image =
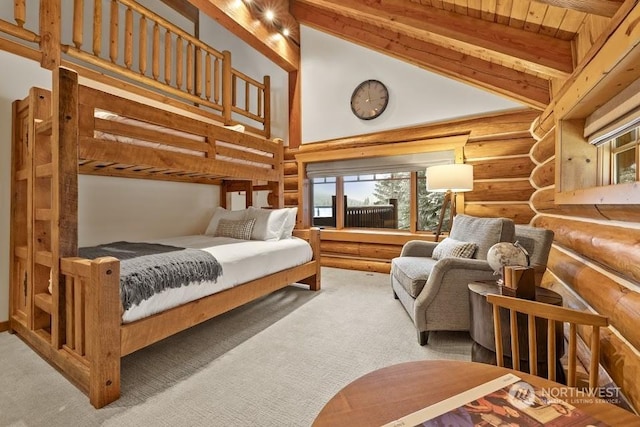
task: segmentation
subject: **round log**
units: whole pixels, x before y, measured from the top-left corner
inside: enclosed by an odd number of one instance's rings
[[[297,191],[298,189],[298,180],[297,176],[285,176],[284,179],[284,190],[287,191]]]
[[[528,180],[519,180],[515,181],[496,181],[474,182],[474,186],[473,191],[464,194],[465,200],[467,202],[505,201],[528,201],[535,190]]]
[[[321,250],[324,255],[332,254],[368,258],[374,258],[380,260],[391,260],[391,259],[399,256],[402,248],[401,245],[372,244],[366,243],[332,241],[323,240],[321,244]]]
[[[587,260],[569,255],[553,247],[546,267],[564,282],[593,308],[599,313],[608,317],[611,324],[630,342],[636,347],[640,349],[640,330],[637,326],[637,313],[640,313],[640,293],[633,291],[618,283],[613,279],[597,271],[586,264]]]
[[[603,225],[598,223],[578,221],[555,217],[541,216],[536,218],[535,224],[536,226],[553,230],[555,234],[554,241],[559,244],[570,249],[615,271],[623,277],[636,281],[640,281],[640,229]]]
[[[503,139],[493,140],[485,140],[477,142],[470,142],[465,145],[464,150],[464,155],[465,159],[496,157],[514,155],[528,154],[535,141],[532,137],[526,138]]]
[[[538,212],[544,214],[565,215],[596,219],[607,219],[594,205],[557,205],[554,203],[555,195],[555,188],[552,187],[541,189],[536,191],[531,198],[531,203],[534,209]]]
[[[555,132],[549,132],[546,136],[537,142],[532,148],[530,154],[534,161],[539,163],[543,163],[555,154]]]
[[[284,164],[284,175],[297,175],[298,173],[298,166],[296,162],[285,161]]]
[[[619,221],[632,222],[640,222],[640,203],[635,205],[598,205],[596,206],[599,211],[606,219]]]
[[[637,334],[629,334],[628,330],[637,329],[637,324],[634,328],[634,321],[637,317],[638,303],[637,299],[638,294],[633,292],[632,303],[636,311],[631,311],[633,307],[625,307],[628,303],[621,300],[617,302],[612,302],[609,311],[612,315],[603,312],[599,313],[608,316],[611,323],[634,347],[631,347],[616,335],[607,329],[601,329],[601,362],[616,385],[620,386],[633,405],[637,407],[640,402],[640,382],[636,381],[638,374],[629,374],[629,372],[640,372],[640,359],[637,355]],[[560,282],[555,276],[547,272],[543,278],[541,286],[552,290],[562,295],[563,299],[563,305],[580,310],[587,310],[586,306],[576,295],[569,284]],[[566,260],[560,251],[552,249],[549,259],[548,268],[560,273],[566,278],[567,273],[554,267]],[[602,277],[592,277],[580,276],[582,280],[598,280]],[[609,294],[615,299],[617,293],[614,291]],[[622,288],[622,298],[626,299],[626,293]],[[579,334],[585,339],[584,333]],[[563,281],[559,273],[558,278]],[[615,288],[617,284],[611,284]]]
[[[521,157],[483,160],[469,161],[468,164],[474,165],[474,179],[481,179],[516,178],[529,178],[535,166],[530,157]]]
[[[392,265],[388,262],[365,260],[327,256],[323,255],[321,258],[321,266],[346,269],[354,270],[375,272],[389,274]]]
[[[296,149],[292,149],[288,147],[285,147],[284,152],[284,160],[287,161],[291,161],[295,162],[295,154],[300,150]]]
[[[293,193],[285,193],[284,196],[284,204],[288,206],[297,206],[298,204],[298,196],[297,192]]]
[[[473,203],[465,204],[464,213],[472,216],[485,217],[503,217],[512,219],[516,224],[529,224],[535,213],[528,203],[489,204]]]
[[[530,129],[530,133],[535,139],[539,140],[545,137],[555,126],[555,117],[553,109],[553,105],[550,105],[541,115],[532,122]]]
[[[545,162],[536,166],[531,175],[531,180],[534,186],[538,188],[542,188],[554,185],[555,181],[555,158],[550,158]]]

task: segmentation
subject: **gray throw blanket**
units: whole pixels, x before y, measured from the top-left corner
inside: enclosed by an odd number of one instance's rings
[[[201,250],[177,247],[159,244],[125,242],[121,241],[92,247],[79,248],[79,256],[90,259],[107,256],[111,256],[120,260],[120,294],[123,306],[125,310],[168,288],[178,288],[193,282],[198,284],[204,281],[215,281],[222,273],[222,267],[213,255]]]

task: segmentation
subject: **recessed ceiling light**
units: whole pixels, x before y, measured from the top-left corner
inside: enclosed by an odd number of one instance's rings
[[[289,36],[290,34],[290,30],[288,28],[284,28],[282,31],[282,34],[285,36]]]
[[[267,10],[265,13],[265,17],[270,21],[272,21],[275,17],[275,15],[273,11],[271,10]]]

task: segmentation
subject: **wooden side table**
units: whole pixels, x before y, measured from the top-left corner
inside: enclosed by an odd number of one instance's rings
[[[486,294],[500,294],[499,286],[492,282],[473,282],[468,285],[470,301],[470,335],[474,342],[472,349],[472,361],[496,365],[495,346],[495,338],[493,322],[493,307],[486,299]],[[538,375],[547,377],[547,322],[543,319],[536,319],[536,336],[538,355]],[[518,318],[520,361],[521,369],[528,372],[528,347],[527,316],[519,313]],[[501,310],[502,336],[505,366],[512,367],[511,357],[510,328],[510,320],[507,310]],[[562,298],[560,294],[542,287],[536,287],[536,301],[553,305],[562,306]],[[558,323],[556,327],[556,345],[558,358],[563,357],[564,339],[562,324]],[[559,377],[558,381],[563,383],[561,376],[563,371],[558,360],[556,371]]]

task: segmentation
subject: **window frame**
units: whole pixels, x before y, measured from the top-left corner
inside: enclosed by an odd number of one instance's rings
[[[339,148],[324,150],[313,147],[314,144],[303,145],[295,157],[298,164],[299,188],[299,201],[303,228],[311,228],[312,212],[312,200],[310,196],[312,183],[306,172],[306,167],[309,163],[370,157],[380,157],[407,154],[454,150],[454,162],[463,163],[463,149],[469,138],[469,134],[456,135],[413,140],[409,142],[401,142],[343,148]],[[410,214],[411,234],[416,233],[417,217],[417,207],[413,202],[410,207]],[[411,200],[416,200],[417,194],[417,173],[410,174]],[[342,215],[342,202],[343,194],[338,194],[343,186],[337,186],[336,193],[337,216]],[[389,229],[376,229],[391,233],[407,233],[407,230]],[[367,229],[358,228],[346,230],[362,231],[374,229]],[[458,205],[463,207],[463,202]],[[340,223],[344,224],[343,218]]]

